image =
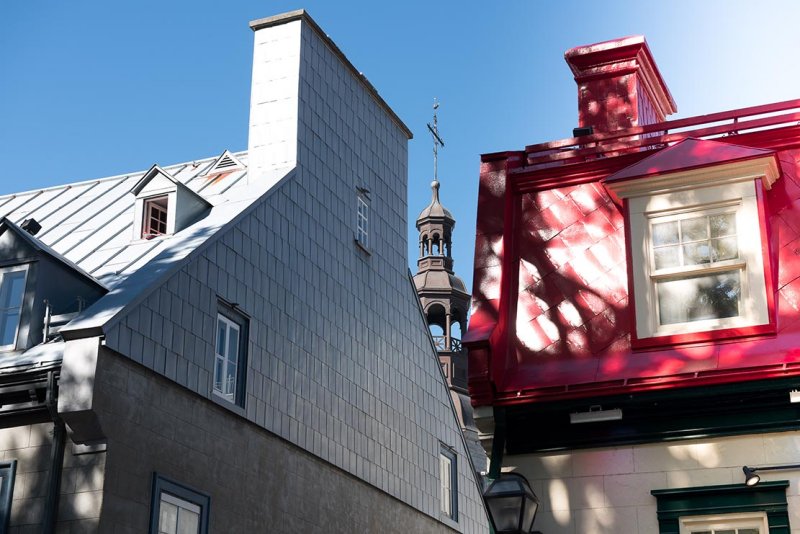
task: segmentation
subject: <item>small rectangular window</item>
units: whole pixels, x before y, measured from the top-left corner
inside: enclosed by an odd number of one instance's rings
[[[368,248],[369,238],[369,199],[365,190],[359,190],[357,197],[356,237],[357,243],[366,249]]]
[[[154,473],[150,528],[150,534],[207,534],[210,503],[210,497]]]
[[[243,406],[243,390],[244,374],[246,366],[247,334],[247,318],[231,306],[220,303],[217,317],[213,387],[213,393],[232,403]]]
[[[144,203],[144,207],[142,231],[142,238],[146,239],[166,234],[167,230],[168,199],[167,195],[145,199]]]
[[[23,301],[27,268],[23,266],[0,270],[0,350],[13,350],[16,346]]]
[[[457,464],[455,451],[441,443],[439,456],[440,470],[440,508],[442,513],[453,521],[457,521]]]

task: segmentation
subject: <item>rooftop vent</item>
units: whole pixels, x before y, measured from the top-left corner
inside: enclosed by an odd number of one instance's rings
[[[35,236],[42,228],[40,224],[33,218],[28,218],[30,219],[25,219],[22,223],[20,227],[31,235]]]
[[[221,156],[216,160],[206,173],[207,176],[245,169],[245,166],[234,156],[226,149]]]

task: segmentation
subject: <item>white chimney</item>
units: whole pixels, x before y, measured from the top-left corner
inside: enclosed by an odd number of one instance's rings
[[[275,170],[296,167],[297,156],[299,85],[301,53],[301,40],[304,11],[300,10],[251,22],[250,26],[254,33],[254,49],[248,143],[248,178],[252,182],[267,175],[276,175]]]

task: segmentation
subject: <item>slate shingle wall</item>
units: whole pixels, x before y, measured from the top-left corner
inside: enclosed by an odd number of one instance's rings
[[[459,522],[453,526],[466,532],[486,531],[477,487],[471,478],[458,426],[408,275],[406,252],[406,213],[407,139],[310,26],[303,24],[299,95],[298,162],[294,177],[277,188],[218,240],[202,251],[107,334],[106,345],[211,400],[214,325],[218,294],[251,316],[245,418],[434,517],[439,518],[438,452],[440,442],[456,448],[459,459]],[[357,186],[370,189],[370,254],[363,252],[354,242]]]

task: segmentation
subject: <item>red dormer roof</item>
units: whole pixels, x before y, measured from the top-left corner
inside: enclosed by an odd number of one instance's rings
[[[607,183],[619,182],[648,176],[661,175],[681,171],[773,155],[774,151],[743,146],[712,140],[706,140],[694,138],[687,138],[679,142],[641,160],[605,178],[602,182]]]

